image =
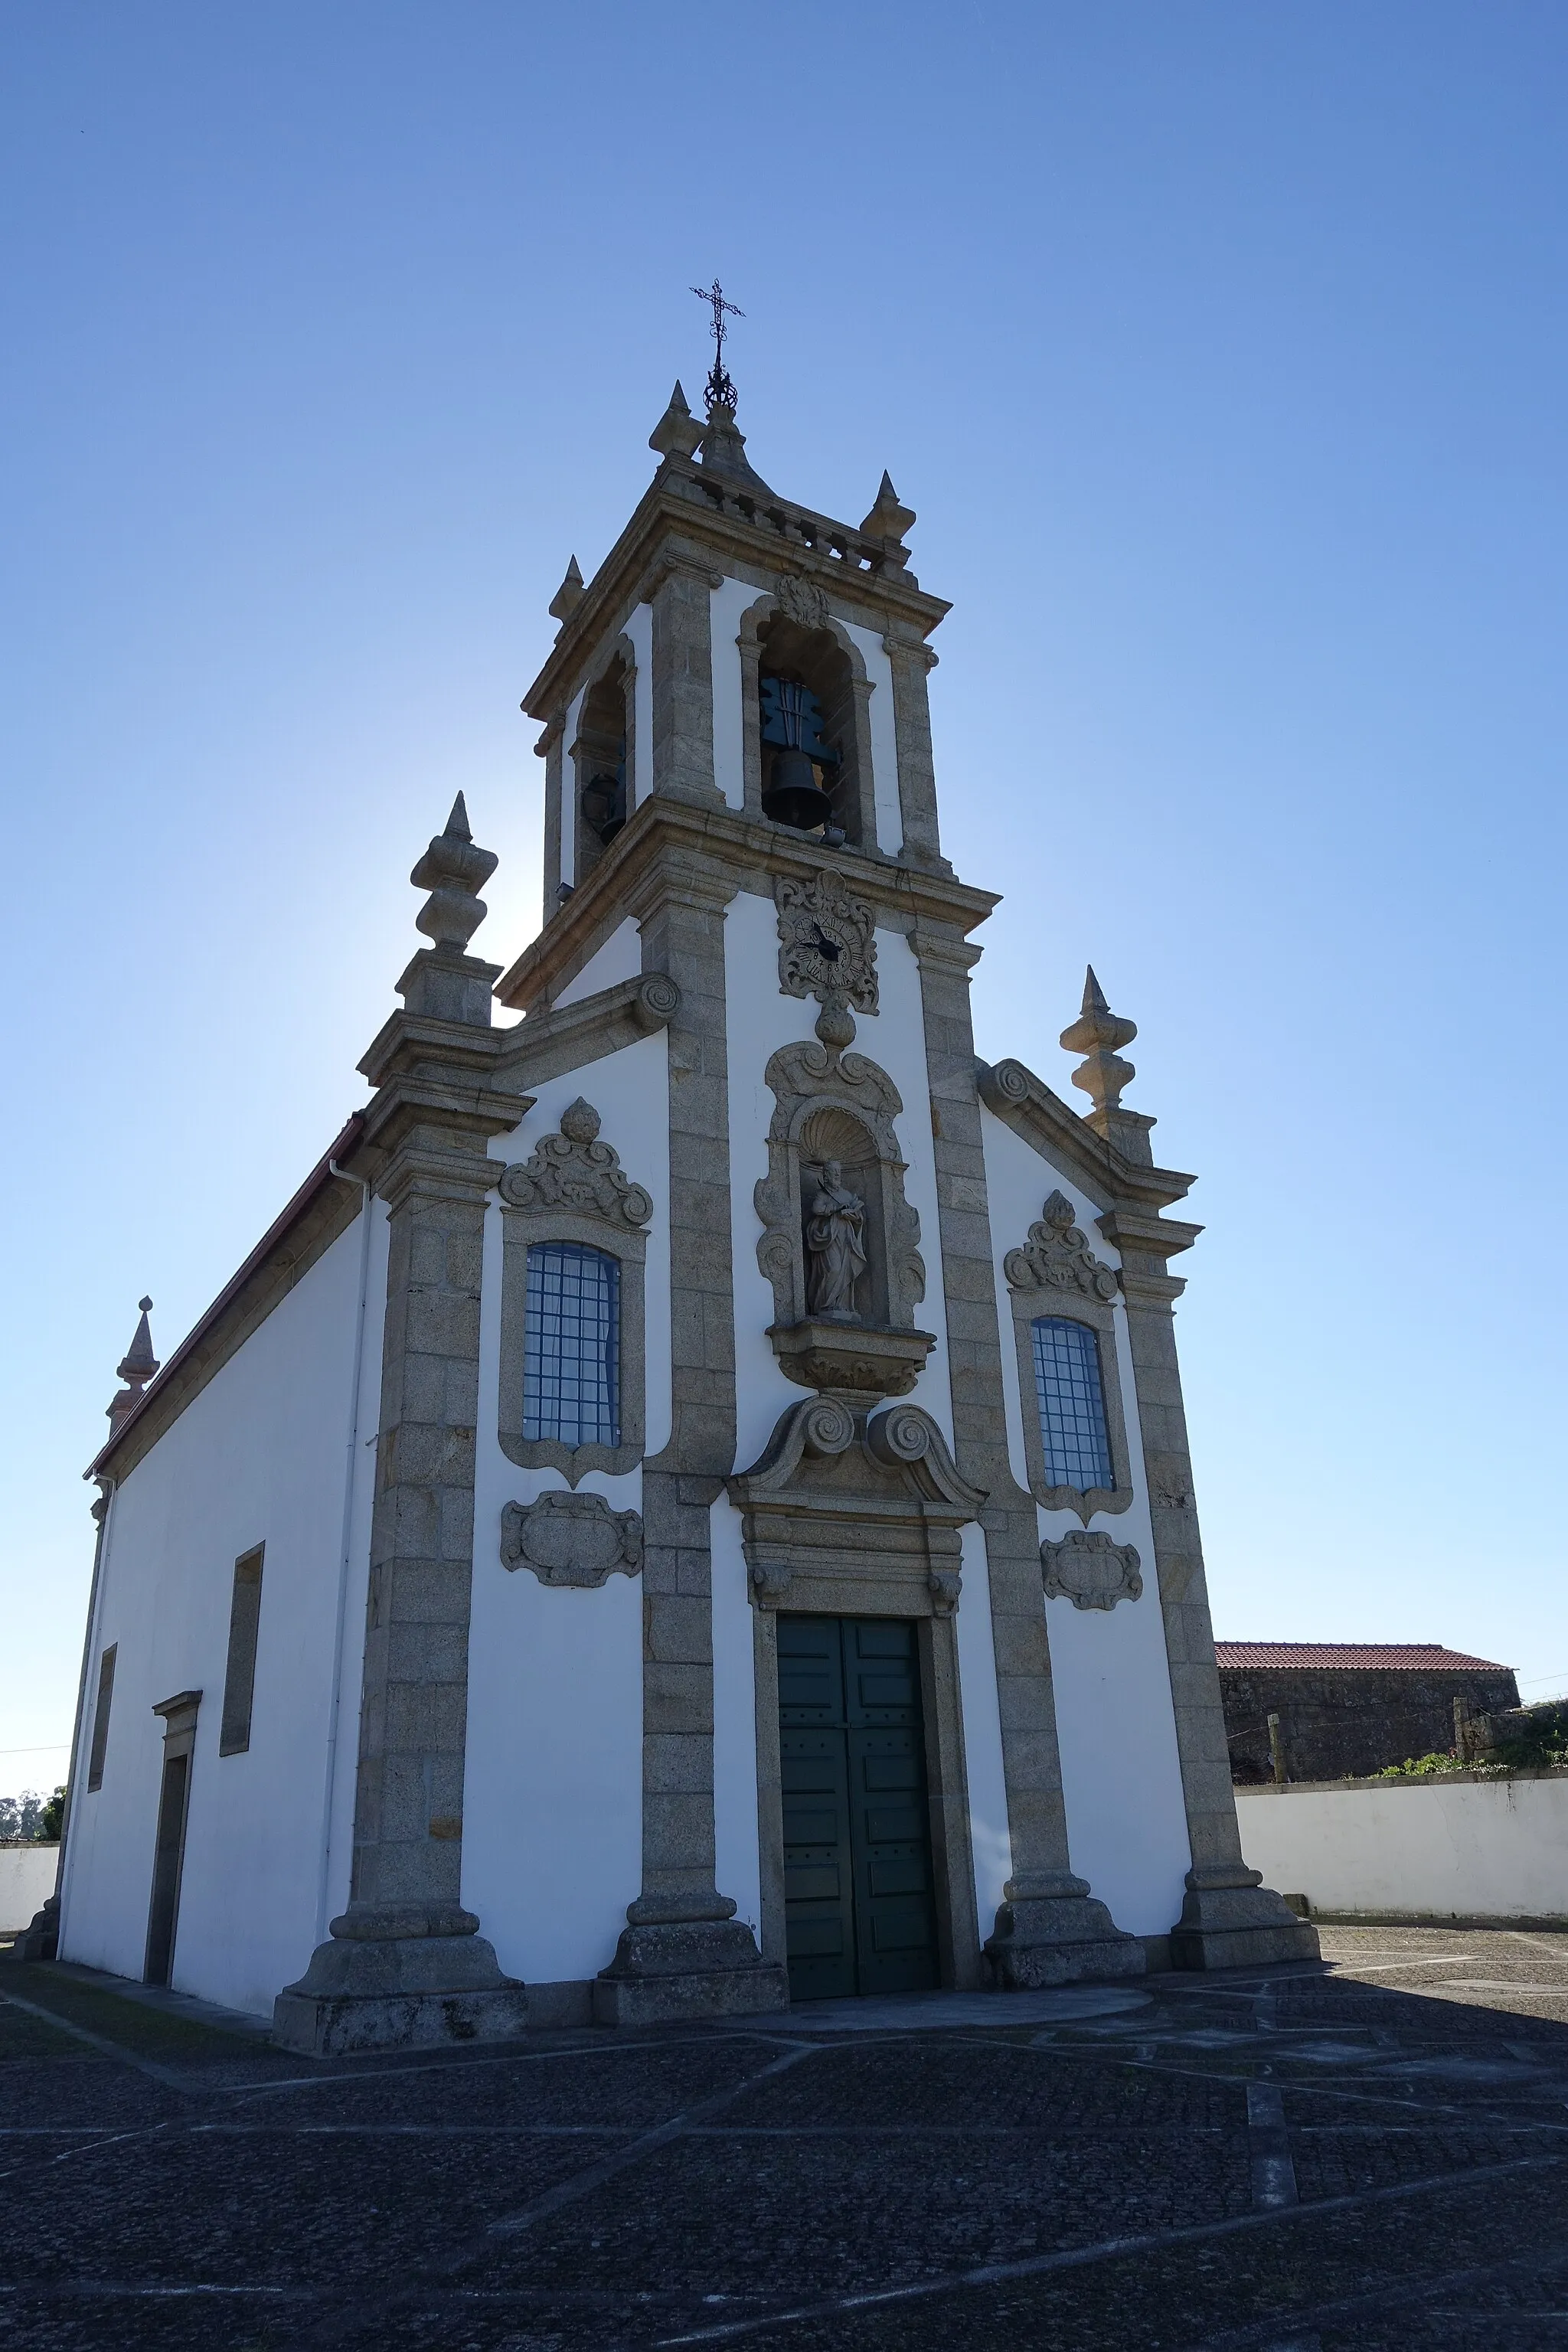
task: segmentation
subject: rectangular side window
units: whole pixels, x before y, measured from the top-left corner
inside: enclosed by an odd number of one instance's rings
[[[615,1255],[577,1244],[551,1242],[528,1247],[522,1437],[527,1441],[557,1440],[572,1447],[597,1444],[616,1448],[620,1443],[619,1324],[621,1264]]]
[[[259,1620],[264,1547],[259,1547],[239,1558],[235,1563],[228,1648],[219,1746],[220,1757],[243,1752],[249,1747]]]
[[[1113,1491],[1114,1486],[1096,1334],[1085,1325],[1070,1319],[1041,1317],[1031,1325],[1037,1404],[1048,1482],[1053,1486]]]
[[[117,1643],[105,1648],[101,1657],[89,1758],[87,1786],[89,1792],[99,1790],[102,1782],[114,1678]]]

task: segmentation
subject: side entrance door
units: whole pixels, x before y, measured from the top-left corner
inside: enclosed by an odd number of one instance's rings
[[[792,1999],[804,2000],[931,1989],[940,1982],[916,1623],[904,1621],[781,1616],[777,1620],[787,1953]]]

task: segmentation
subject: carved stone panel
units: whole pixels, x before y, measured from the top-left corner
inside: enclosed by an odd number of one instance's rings
[[[1053,1190],[1044,1204],[1042,1219],[1030,1227],[1026,1244],[1005,1255],[1003,1268],[1009,1284],[1023,1289],[1033,1286],[1049,1289],[1072,1290],[1107,1303],[1115,1299],[1119,1286],[1116,1272],[1101,1264],[1089,1249],[1086,1234],[1077,1226],[1072,1205],[1059,1190]]]
[[[515,1502],[506,1505],[501,1517],[500,1559],[507,1569],[529,1568],[544,1585],[579,1589],[597,1589],[612,1573],[638,1574],[643,1560],[643,1529],[641,1517],[634,1511],[616,1512],[599,1494],[550,1491],[527,1507]]]
[[[812,631],[827,628],[831,618],[831,609],[826,591],[817,583],[792,573],[779,575],[774,583],[774,594],[779,609],[800,626]]]
[[[500,1195],[509,1205],[523,1210],[561,1210],[604,1218],[613,1223],[634,1228],[645,1225],[652,1213],[652,1199],[641,1186],[631,1182],[621,1170],[618,1151],[599,1139],[601,1120],[595,1108],[580,1097],[562,1114],[560,1133],[542,1139],[527,1162],[509,1164],[500,1181]]]
[[[1105,1532],[1075,1529],[1058,1542],[1043,1541],[1040,1548],[1044,1591],[1047,1597],[1068,1597],[1077,1608],[1109,1611],[1122,1600],[1137,1601],[1142,1591],[1140,1556],[1134,1545],[1117,1545]]]
[[[876,1013],[879,1003],[874,908],[850,892],[841,876],[829,868],[804,879],[783,876],[775,877],[774,893],[779,931],[779,977],[781,992],[826,1003],[831,999],[845,1001],[862,1013]]]

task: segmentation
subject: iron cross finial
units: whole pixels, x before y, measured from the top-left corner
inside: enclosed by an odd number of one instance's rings
[[[710,289],[690,288],[691,291],[712,307],[712,321],[710,331],[716,344],[715,361],[707,379],[705,389],[709,406],[721,405],[732,411],[736,404],[736,394],[733,383],[723,364],[723,350],[726,315],[741,318],[746,315],[737,307],[724,299],[720,282],[716,277]]]

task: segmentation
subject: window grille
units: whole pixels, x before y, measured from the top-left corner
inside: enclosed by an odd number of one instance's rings
[[[619,1318],[620,1261],[614,1255],[572,1243],[541,1243],[528,1249],[524,1360],[523,1436],[528,1441],[557,1440],[572,1448],[595,1443],[613,1447],[620,1444]]]
[[[1042,1317],[1032,1323],[1033,1355],[1039,1419],[1048,1485],[1086,1491],[1091,1488],[1111,1491],[1114,1486],[1097,1339],[1091,1328],[1074,1320]]]

